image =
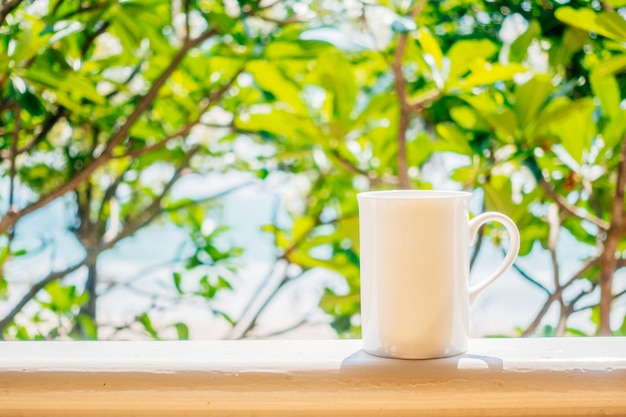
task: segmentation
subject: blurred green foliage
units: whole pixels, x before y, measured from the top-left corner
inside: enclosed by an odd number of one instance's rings
[[[308,184],[299,196],[303,204],[287,209],[290,221],[265,225],[262,230],[274,238],[275,263],[285,266],[282,279],[248,323],[215,310],[235,330],[234,337],[249,336],[263,310],[287,284],[312,270],[338,274],[347,284],[342,292],[327,289],[319,303],[341,336],[358,336],[359,286],[358,216],[355,194],[369,189],[455,187],[478,192],[482,210],[498,210],[512,217],[522,232],[521,258],[545,250],[553,261],[552,271],[526,271],[517,265],[520,276],[545,293],[546,304],[520,333],[527,335],[587,335],[567,324],[571,315],[587,311],[598,334],[624,334],[626,323],[611,316],[613,302],[624,297],[624,278],[614,272],[624,266],[626,223],[623,188],[626,181],[626,24],[622,1],[544,0],[334,1],[81,1],[5,1],[0,16],[0,167],[3,179],[0,271],[22,253],[12,244],[23,217],[63,197],[71,207],[71,228],[85,252],[81,262],[36,280],[28,294],[7,306],[0,332],[7,338],[97,337],[96,292],[98,256],[157,220],[167,221],[186,231],[195,249],[172,277],[178,296],[212,300],[222,291],[231,291],[232,262],[241,252],[219,243],[222,228],[208,234],[202,227],[212,200],[172,200],[170,189],[185,175],[235,171],[253,172],[260,182],[279,175],[302,179]],[[237,155],[234,149],[243,137],[266,149],[253,157]],[[506,240],[498,228],[481,231],[477,251],[485,240],[498,247]],[[160,337],[147,311],[133,319],[149,337]],[[560,312],[558,323],[545,324],[545,314],[554,303]],[[33,323],[57,317],[49,330],[32,333]],[[27,201],[16,201],[17,183],[33,192]],[[569,236],[584,250],[568,251],[559,235]],[[167,173],[165,180],[145,181],[149,169]],[[67,282],[68,275],[86,270],[81,286]],[[185,322],[172,325],[181,339],[190,337]],[[1,273],[0,295],[6,298],[10,285]],[[566,276],[563,258],[580,269]],[[31,314],[26,306],[36,301],[39,311]],[[289,264],[301,271],[295,276],[287,274]],[[196,280],[192,290],[182,284],[187,279]]]

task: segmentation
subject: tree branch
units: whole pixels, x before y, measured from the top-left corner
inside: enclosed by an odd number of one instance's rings
[[[81,56],[84,58],[97,37],[104,33],[110,25],[110,22],[101,22],[101,25],[92,33],[86,38],[84,43],[81,48]]]
[[[587,221],[595,225],[600,229],[604,231],[609,230],[609,224],[605,221],[581,209],[570,204],[552,188],[548,182],[544,178],[540,178],[539,183],[546,193],[559,207],[563,211],[582,220]]]
[[[255,336],[255,338],[259,338],[263,339],[270,338],[283,335],[297,329],[302,326],[306,324],[314,324],[309,321],[310,312],[308,313],[297,322],[284,328],[261,335]],[[322,324],[324,323],[319,323]]]
[[[215,105],[232,86],[233,84],[244,69],[244,66],[236,72],[236,73],[225,85],[209,96],[207,102],[199,111],[197,117],[182,128],[175,132],[167,136],[158,142],[124,154],[114,157],[117,158],[124,158],[129,157],[135,159],[164,147],[168,142],[175,138],[189,134],[194,127],[199,124],[203,114]]]
[[[65,115],[65,108],[60,106],[56,113],[47,117],[41,126],[41,130],[33,140],[16,151],[17,155],[28,152],[45,140],[48,134],[59,120]],[[4,153],[0,152],[0,158],[4,158],[9,157],[10,153]]]
[[[6,17],[24,0],[9,0],[9,1],[5,3],[4,2],[2,7],[0,10],[0,25],[4,24]]]
[[[554,291],[547,299],[535,318],[524,332],[523,331],[522,337],[526,337],[532,335],[539,325],[552,303],[558,299],[566,288],[573,284],[576,280],[580,278],[592,267],[600,261],[600,257],[594,257],[596,258],[591,258],[585,262],[582,266],[569,280]]]
[[[349,171],[363,176],[367,178],[371,185],[379,185],[386,184],[396,186],[399,184],[395,177],[393,181],[386,180],[375,176],[371,173],[365,170],[361,169],[342,155],[337,149],[329,151],[330,155],[335,157],[339,163]]]
[[[163,189],[159,196],[154,199],[147,208],[141,211],[135,218],[131,218],[126,221],[121,231],[110,241],[105,243],[104,247],[109,248],[113,247],[119,241],[133,234],[138,230],[153,221],[161,212],[161,206],[162,202],[173,186],[184,174],[192,158],[200,149],[200,147],[194,147],[186,154],[184,159],[181,163],[178,168]]]
[[[402,61],[406,46],[408,35],[406,34],[399,35],[397,44],[394,53],[394,57],[391,66],[395,81],[395,89],[400,108],[398,124],[397,140],[398,146],[397,159],[399,184],[400,188],[407,189],[412,188],[410,180],[408,176],[408,169],[406,147],[406,135],[409,123],[409,118],[411,111],[411,105],[407,102],[406,85],[402,69]],[[418,0],[414,5],[411,11],[411,16],[414,20],[419,15],[427,0]]]
[[[406,87],[404,77],[402,70],[402,62],[404,51],[406,47],[407,38],[407,34],[401,34],[399,38],[394,54],[394,59],[391,65],[395,80],[395,88],[400,108],[399,118],[398,123],[397,140],[398,149],[397,154],[397,164],[399,183],[400,188],[407,189],[411,188],[411,184],[408,175],[408,171],[406,149],[406,132],[409,122],[410,107],[407,102],[406,97]]]
[[[84,181],[98,168],[106,163],[111,159],[114,148],[127,137],[129,131],[134,124],[155,99],[159,90],[180,64],[190,49],[199,45],[209,38],[217,33],[216,29],[211,28],[195,39],[185,43],[150,88],[148,92],[140,99],[137,105],[126,121],[108,142],[104,152],[63,184],[54,190],[43,196],[40,199],[17,212],[8,212],[0,221],[0,233],[4,232],[21,218],[35,211],[75,188]]]
[[[33,299],[39,291],[43,289],[46,285],[53,281],[60,279],[84,266],[89,259],[93,259],[93,255],[89,255],[74,265],[63,270],[62,271],[52,272],[32,286],[29,290],[16,304],[2,320],[0,320],[0,339],[3,338],[3,334],[6,328],[29,301]]]
[[[612,334],[610,323],[610,317],[613,298],[612,289],[613,279],[617,264],[616,254],[618,245],[622,234],[623,220],[622,214],[624,210],[624,194],[626,186],[626,136],[622,140],[619,163],[617,169],[616,186],[612,201],[611,210],[611,221],[609,230],[607,231],[601,255],[601,264],[599,284],[600,288],[600,295],[599,312],[600,320],[598,328],[598,334],[607,336]]]
[[[543,291],[549,297],[552,295],[551,291],[541,283],[533,278],[515,262],[512,266],[522,277],[523,278]],[[506,256],[506,251],[502,249],[502,253]]]
[[[104,229],[103,225],[106,220],[104,217],[104,210],[106,203],[110,201],[114,197],[117,190],[119,186],[122,182],[126,173],[129,171],[132,166],[134,161],[131,161],[126,167],[120,175],[109,185],[105,191],[101,201],[99,207],[98,215],[96,221],[96,230],[100,230]]]
[[[198,205],[204,203],[223,197],[232,193],[238,190],[249,186],[255,183],[251,181],[247,181],[234,186],[211,195],[203,198],[191,200],[187,200],[182,203],[175,203],[168,207],[164,207],[164,212],[171,213],[192,205]]]

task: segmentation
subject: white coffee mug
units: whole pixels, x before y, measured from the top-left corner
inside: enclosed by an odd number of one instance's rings
[[[470,220],[468,208],[472,194],[466,192],[413,190],[399,191],[366,192],[358,194],[360,231],[361,287],[361,314],[363,345],[365,351],[375,355],[394,358],[413,359],[439,358],[463,353],[467,350],[469,335],[469,307],[479,293],[500,276],[512,265],[519,251],[520,239],[518,229],[512,220],[503,214],[495,212],[483,213]],[[496,270],[487,278],[475,285],[469,287],[469,269],[470,247],[480,226],[489,221],[501,223],[508,232],[510,241],[507,254]]]

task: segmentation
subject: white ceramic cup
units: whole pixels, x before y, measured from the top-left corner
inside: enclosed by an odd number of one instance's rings
[[[463,353],[467,350],[469,335],[469,307],[479,293],[500,276],[512,265],[519,251],[520,237],[517,227],[511,219],[501,213],[493,212],[483,213],[470,220],[468,210],[471,194],[466,192],[413,190],[367,192],[358,194],[360,232],[361,318],[364,351],[379,356],[407,359],[424,359],[445,357]],[[489,221],[494,221],[503,224],[509,235],[509,249],[504,259],[491,275],[477,284],[469,287],[469,269],[470,247],[480,226]]]

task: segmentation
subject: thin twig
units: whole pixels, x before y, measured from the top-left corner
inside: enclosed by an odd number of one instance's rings
[[[104,215],[104,210],[107,202],[108,202],[114,197],[116,193],[118,188],[124,179],[124,176],[129,172],[134,163],[132,159],[126,167],[110,185],[106,189],[99,205],[99,209],[98,214],[96,221],[96,230],[101,230],[106,222],[106,219]]]
[[[582,220],[588,221],[604,231],[608,230],[610,225],[606,221],[591,214],[570,204],[552,188],[548,182],[542,177],[539,182],[541,186],[551,199],[558,205],[561,210]]]
[[[15,305],[5,316],[0,322],[0,337],[1,339],[6,328],[29,301],[35,297],[37,293],[49,283],[64,277],[84,266],[88,259],[91,259],[91,256],[87,256],[77,263],[61,271],[52,272],[32,286],[29,290]]]
[[[279,330],[273,331],[269,333],[254,336],[255,339],[263,339],[275,337],[283,335],[299,328],[304,325],[308,324],[312,324],[309,319],[310,314],[311,313],[307,314],[295,323]],[[319,324],[324,324],[323,322]]]
[[[569,301],[568,306],[571,313],[579,311],[575,306],[582,298],[590,294],[594,291],[597,286],[597,283],[593,283],[588,289],[580,291],[577,295],[570,300]]]
[[[81,56],[84,58],[97,37],[104,33],[110,25],[110,22],[102,22],[100,26],[92,33],[86,38],[81,48]]]
[[[189,151],[174,174],[166,184],[159,196],[154,199],[151,203],[134,218],[127,219],[120,233],[114,237],[111,241],[106,243],[107,246],[111,247],[121,240],[133,234],[138,230],[153,221],[162,210],[161,204],[173,186],[184,174],[192,158],[201,148],[197,146]]]
[[[208,202],[214,200],[221,198],[234,192],[247,187],[256,184],[252,181],[246,181],[226,189],[202,198],[189,200],[186,200],[182,203],[174,203],[170,206],[164,208],[163,211],[169,213],[171,213],[193,205],[200,205]]]
[[[524,337],[531,336],[537,328],[553,302],[557,300],[564,290],[574,283],[578,279],[584,276],[586,272],[600,261],[600,257],[595,257],[587,260],[581,267],[567,282],[563,284],[550,295],[534,319],[522,335]]]
[[[548,297],[552,294],[550,290],[541,283],[530,276],[526,271],[521,268],[517,262],[515,262],[512,266],[522,277],[523,278],[540,289],[544,292],[545,292]],[[506,252],[503,248],[502,252],[505,256]]]
[[[134,151],[115,156],[115,158],[124,158],[128,157],[134,159],[138,158],[149,153],[162,148],[170,141],[176,138],[184,136],[190,133],[193,128],[200,123],[202,116],[217,103],[230,88],[244,69],[242,66],[236,73],[225,85],[209,96],[207,101],[200,109],[196,118],[177,131],[167,136],[154,144],[140,148]]]
[[[394,186],[398,186],[398,181],[394,178],[390,180],[383,179],[376,176],[372,173],[362,169],[358,167],[353,163],[342,155],[338,150],[330,150],[329,152],[331,156],[335,157],[339,163],[349,171],[363,176],[367,178],[371,186],[381,185],[385,184]]]
[[[617,299],[625,295],[626,295],[626,289],[621,291],[620,292],[615,294],[613,297],[615,299]]]
[[[554,287],[559,294],[557,298],[560,310],[559,311],[559,320],[556,331],[556,336],[561,336],[565,333],[567,320],[569,313],[568,309],[564,302],[562,292],[558,292],[561,286],[560,281],[560,270],[557,255],[557,245],[559,233],[561,225],[558,210],[558,206],[555,204],[551,204],[548,209],[547,219],[549,227],[548,246],[553,269],[552,273],[553,277]]]

